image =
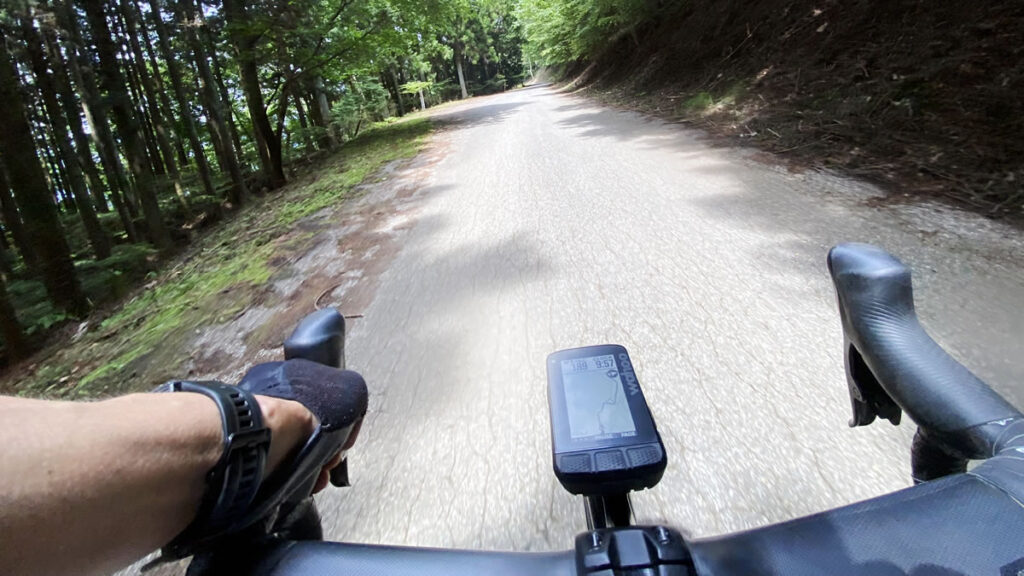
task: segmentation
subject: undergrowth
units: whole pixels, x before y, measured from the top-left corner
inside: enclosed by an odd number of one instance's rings
[[[797,166],[823,167],[874,181],[890,192],[892,202],[915,196],[937,198],[991,217],[1024,224],[1024,98],[1024,4],[1005,0],[977,3],[937,0],[930,2],[872,2],[865,0],[768,0],[761,2],[691,0],[661,3],[664,12],[637,28],[635,39],[625,35],[609,43],[599,57],[562,71],[575,78],[568,87],[592,89],[601,99],[707,129],[723,145],[752,144],[775,153]]]
[[[92,318],[79,333],[43,351],[0,381],[0,391],[25,396],[82,398],[145,390],[167,378],[180,377],[188,359],[190,343],[199,327],[226,322],[249,306],[269,277],[288,262],[286,237],[300,227],[299,220],[322,210],[337,205],[353,194],[353,189],[391,161],[414,156],[424,145],[431,126],[427,119],[422,118],[376,125],[278,191],[254,200],[222,225],[196,241],[184,254],[167,264],[105,319]],[[11,291],[35,288],[11,285]],[[49,313],[40,309],[39,316]]]

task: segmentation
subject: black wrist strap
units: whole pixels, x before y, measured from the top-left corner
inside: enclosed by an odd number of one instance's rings
[[[206,476],[207,488],[199,511],[194,521],[164,548],[165,555],[181,558],[193,553],[197,545],[226,533],[232,528],[232,523],[239,519],[256,497],[266,464],[271,436],[270,430],[264,426],[260,407],[251,393],[243,389],[218,382],[199,382],[171,381],[157,389],[161,392],[198,392],[214,400],[222,415],[224,446],[221,458]]]

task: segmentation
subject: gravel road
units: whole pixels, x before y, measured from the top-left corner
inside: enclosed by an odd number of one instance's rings
[[[318,497],[329,536],[344,541],[527,550],[565,549],[585,524],[581,503],[564,492],[551,474],[544,356],[557,349],[610,341],[628,347],[664,437],[670,462],[661,485],[634,498],[640,521],[668,523],[699,536],[759,526],[859,500],[909,485],[909,426],[850,429],[838,318],[824,260],[828,247],[842,241],[867,241],[886,247],[914,268],[920,314],[939,342],[1019,406],[1024,405],[1024,249],[1024,236],[1014,230],[939,206],[885,202],[874,187],[818,172],[791,172],[748,151],[712,147],[698,132],[616,111],[541,86],[472,101],[434,116],[443,129],[432,146],[443,154],[403,217],[414,221],[362,318],[355,319],[348,343],[349,366],[365,374],[373,394],[369,418],[350,468],[355,486]]]
[[[361,202],[376,231],[390,239],[383,248],[369,247],[361,259],[379,259],[373,279],[337,302],[354,318],[348,340],[348,366],[363,373],[371,388],[371,410],[350,464],[353,488],[327,491],[318,498],[330,539],[357,542],[520,550],[565,550],[585,524],[582,503],[564,492],[551,473],[544,358],[556,349],[599,343],[620,343],[629,349],[669,452],[669,466],[659,487],[634,496],[639,521],[668,523],[698,537],[759,526],[908,487],[910,426],[846,427],[850,415],[841,358],[841,331],[824,258],[829,247],[841,241],[865,241],[886,247],[914,268],[920,315],[938,341],[1018,406],[1024,406],[1024,235],[1010,228],[937,205],[888,201],[872,186],[816,171],[794,172],[749,150],[716,147],[695,130],[664,124],[539,86],[458,104],[433,113],[440,128],[424,158],[393,173]],[[322,270],[352,266],[329,258],[314,265]],[[331,241],[345,246],[347,232],[341,228]],[[387,199],[405,189],[401,202]]]

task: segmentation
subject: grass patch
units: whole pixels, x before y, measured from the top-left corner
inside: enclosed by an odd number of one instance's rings
[[[682,112],[702,112],[714,106],[715,101],[710,93],[701,91],[695,94],[681,103],[680,108]]]
[[[113,247],[111,256],[101,261],[89,260],[80,260],[75,263],[78,278],[87,297],[95,306],[123,297],[144,278],[154,265],[156,253],[150,246],[139,244],[126,244]],[[51,304],[41,281],[35,278],[19,278],[10,281],[8,288],[10,299],[27,334],[40,337],[55,325],[71,318]]]
[[[340,201],[351,189],[362,182],[385,164],[394,160],[412,157],[420,150],[430,129],[430,123],[425,117],[395,122],[384,121],[377,123],[342,148],[340,171],[323,170],[302,196],[289,203],[280,213],[278,220],[280,225],[289,225],[302,218]]]
[[[149,389],[169,377],[184,377],[190,344],[198,328],[226,322],[246,308],[259,296],[269,278],[289,260],[287,251],[295,244],[286,240],[299,220],[345,200],[354,188],[391,161],[414,156],[424,146],[431,127],[428,119],[419,118],[374,126],[280,190],[253,201],[218,228],[196,241],[185,253],[146,278],[151,283],[75,342],[54,346],[42,354],[28,372],[7,377],[13,381],[0,383],[0,389],[26,396],[88,398]],[[118,267],[133,268],[140,256],[137,250],[115,255]],[[11,284],[12,293],[38,294],[41,286]],[[114,279],[106,268],[98,267],[95,285]],[[40,321],[50,311],[39,309]]]
[[[746,95],[747,88],[743,82],[736,81],[727,86],[724,90],[716,91],[716,95],[707,91],[698,91],[678,104],[676,108],[676,114],[683,115],[701,115],[715,113],[732,107]]]

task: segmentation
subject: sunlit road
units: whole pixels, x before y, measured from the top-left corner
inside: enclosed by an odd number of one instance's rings
[[[595,106],[592,102],[538,87],[466,102],[435,114],[440,129],[423,159],[398,169],[352,208],[323,246],[295,263],[299,273],[344,272],[356,279],[336,297],[346,313],[363,315],[351,321],[347,363],[364,374],[371,389],[371,410],[350,464],[353,487],[317,496],[330,539],[357,542],[517,550],[567,549],[585,525],[582,503],[562,490],[551,472],[544,357],[556,349],[599,343],[621,343],[629,349],[668,450],[669,465],[660,486],[634,497],[638,521],[667,523],[697,536],[755,527],[859,500],[909,485],[908,449],[912,428],[883,425],[852,429],[841,355],[841,333],[824,257],[831,244],[853,240],[877,243],[913,266],[920,314],[932,333],[975,372],[1024,406],[1024,241],[1019,233],[968,215],[930,205],[895,204],[879,207],[877,189],[822,173],[793,173],[747,151],[711,147],[698,132]],[[353,239],[360,225],[388,241],[369,245]]]
[[[329,537],[344,541],[525,550],[566,549],[585,524],[581,502],[564,492],[551,473],[544,359],[553,350],[595,343],[620,343],[629,348],[668,449],[670,463],[661,485],[634,498],[639,521],[668,523],[700,536],[758,526],[907,487],[910,426],[849,429],[839,323],[824,260],[828,247],[840,241],[867,241],[886,247],[914,267],[920,314],[935,336],[967,365],[1018,404],[1024,404],[1024,254],[1022,236],[978,218],[931,206],[872,207],[877,189],[818,173],[797,174],[753,158],[751,153],[710,147],[697,132],[658,123],[539,87],[472,101],[436,117],[444,129],[432,146],[444,159],[432,167],[428,183],[407,210],[414,223],[348,342],[349,366],[364,373],[372,389],[371,413],[350,468],[355,486],[318,497]]]

